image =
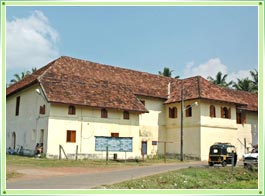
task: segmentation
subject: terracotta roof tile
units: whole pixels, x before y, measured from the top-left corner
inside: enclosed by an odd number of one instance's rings
[[[199,76],[195,77],[188,78],[181,81],[174,81],[171,85],[171,94],[169,98],[165,103],[180,102],[181,100],[181,88],[183,82],[184,94],[184,99],[187,100],[197,99],[199,98],[233,103],[240,106],[246,106],[244,108],[247,110],[258,111],[258,99],[257,94],[249,93],[247,92],[234,90],[220,87]]]
[[[257,111],[257,95],[253,94],[225,89],[215,85],[203,78],[198,76],[181,80],[122,68],[100,64],[68,57],[61,57],[19,82],[6,89],[7,97],[35,83],[40,83],[49,102],[53,102],[69,104],[84,105],[103,108],[113,108],[123,110],[142,112],[148,112],[135,95],[142,95],[152,97],[162,98],[168,103],[177,102],[181,100],[181,87],[183,82],[184,90],[184,100],[201,98],[234,103],[238,105],[245,105],[250,110]],[[168,98],[168,85],[170,83],[170,95]]]

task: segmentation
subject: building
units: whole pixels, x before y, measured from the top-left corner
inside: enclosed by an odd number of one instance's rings
[[[183,95],[184,104],[183,129],[183,148],[185,156],[192,157],[202,160],[207,160],[210,145],[216,142],[229,142],[235,145],[240,157],[245,151],[247,147],[258,143],[258,98],[257,94],[226,89],[216,86],[200,76],[183,79],[175,79],[91,62],[68,57],[60,57],[22,80],[6,89],[6,146],[14,148],[19,145],[26,149],[34,149],[37,143],[43,144],[43,150],[47,157],[59,158],[59,144],[69,156],[74,156],[77,150],[80,157],[95,158],[105,158],[105,143],[109,142],[111,156],[114,152],[118,158],[137,158],[143,155],[152,156],[163,153],[166,145],[166,152],[175,156],[180,154],[181,105]],[[196,101],[198,106],[192,107]]]

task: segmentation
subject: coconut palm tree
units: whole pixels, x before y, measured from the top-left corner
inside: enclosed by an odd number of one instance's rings
[[[10,81],[11,84],[17,83],[19,81],[25,78],[28,74],[28,72],[23,72],[19,75],[20,74],[14,74],[14,76],[15,78],[11,80]]]
[[[226,74],[223,75],[222,72],[218,72],[215,78],[215,79],[210,76],[206,78],[208,79],[208,80],[214,84],[218,85],[222,87],[228,87],[233,84],[232,81],[231,81],[227,83],[226,80],[226,79],[228,75]]]
[[[258,90],[258,71],[255,69],[254,71],[250,71],[251,77],[252,77],[253,85],[253,92],[256,92],[257,94]]]
[[[27,76],[35,72],[36,70],[37,72],[37,68],[35,67],[34,69],[33,67],[31,71],[21,72],[20,76],[19,74],[14,74],[14,79],[10,80],[10,84],[7,86],[9,86],[16,83],[21,80],[25,78]]]
[[[158,71],[159,75],[168,77],[172,77],[172,72],[175,70],[170,70],[170,68],[166,67],[164,67],[163,72],[159,71],[159,73]],[[178,76],[173,77],[177,79],[180,77]]]
[[[238,79],[237,78],[237,83],[234,82],[233,87],[237,90],[245,91],[249,92],[253,92],[253,90],[254,84],[252,80],[251,80],[247,77],[248,78]]]

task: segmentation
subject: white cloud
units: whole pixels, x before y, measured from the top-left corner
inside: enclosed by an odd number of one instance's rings
[[[227,77],[227,81],[229,81],[234,80],[232,81],[237,82],[237,78],[241,79],[249,77],[247,78],[252,79],[250,72],[250,70],[240,70],[236,72],[233,72],[229,73]]]
[[[216,74],[220,71],[224,74],[228,74],[227,78],[227,82],[231,81],[232,80],[236,82],[238,77],[239,78],[242,79],[242,78],[251,77],[249,71],[251,70],[239,70],[236,72],[231,72],[229,73],[227,65],[223,64],[219,58],[211,58],[213,59],[209,59],[207,62],[197,65],[199,66],[196,66],[194,61],[192,61],[186,64],[184,72],[184,78],[189,77],[195,76],[199,75],[207,79],[208,76],[215,78]]]
[[[227,66],[223,64],[219,58],[211,58],[213,59],[209,59],[207,62],[200,64],[197,67],[193,61],[186,64],[184,72],[185,77],[189,77],[199,75],[205,78],[209,77],[207,76],[211,76],[213,77],[220,71],[225,74],[227,73]]]
[[[29,70],[34,67],[40,67],[46,64],[50,61],[59,56],[59,51],[57,47],[59,36],[55,29],[50,25],[47,17],[40,11],[35,10],[29,17],[21,18],[15,18],[11,21],[7,21],[6,42],[7,54],[6,59],[7,67],[6,65],[7,71],[15,71],[20,70],[24,71]]]

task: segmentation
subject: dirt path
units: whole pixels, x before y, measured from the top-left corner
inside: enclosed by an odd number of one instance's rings
[[[19,174],[15,176],[8,179],[6,180],[12,182],[12,181],[25,180],[36,179],[40,179],[47,178],[55,176],[62,176],[84,174],[100,173],[105,172],[112,171],[116,171],[128,168],[131,166],[126,166],[121,168],[117,167],[100,168],[96,168],[72,167],[66,167],[56,168],[52,167],[38,168],[34,168],[18,166],[8,166],[7,168],[7,172],[14,172]]]
[[[205,162],[186,162],[188,163],[168,164],[163,164],[148,166],[134,166],[114,168],[68,168],[54,168],[36,169],[20,169],[16,171],[27,173],[22,177],[7,181],[7,189],[89,189],[107,184],[111,184],[123,181],[156,174],[179,169],[191,167],[200,167],[205,166]]]

